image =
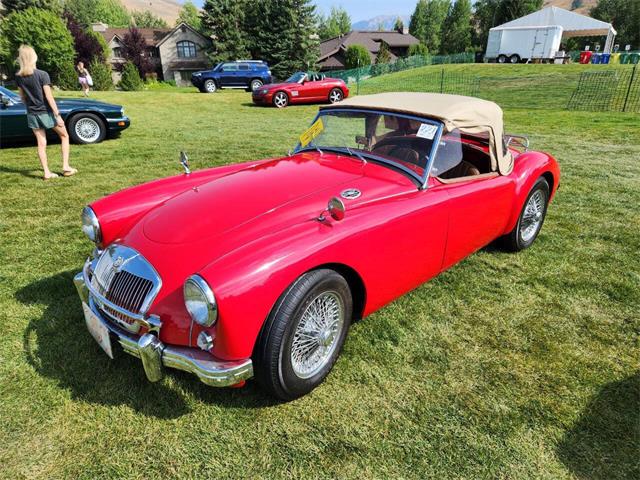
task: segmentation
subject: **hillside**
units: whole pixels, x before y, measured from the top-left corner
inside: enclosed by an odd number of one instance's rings
[[[121,0],[125,7],[130,11],[139,11],[148,10],[157,16],[163,19],[171,26],[173,26],[178,16],[182,4],[177,0]]]
[[[589,15],[590,10],[598,4],[598,0],[545,0],[544,6],[554,6],[566,9],[567,10],[571,10],[584,15]]]

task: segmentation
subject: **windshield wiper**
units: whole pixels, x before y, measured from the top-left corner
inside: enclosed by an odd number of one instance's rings
[[[362,156],[359,152],[355,151],[357,152],[352,151],[349,147],[346,146],[344,147],[351,156],[355,156],[361,160],[366,166],[367,162],[367,161],[364,156]]]

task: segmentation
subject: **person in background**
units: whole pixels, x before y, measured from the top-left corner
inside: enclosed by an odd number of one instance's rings
[[[87,97],[89,96],[89,91],[90,87],[89,82],[89,74],[88,70],[84,67],[84,63],[80,61],[76,66],[76,70],[78,74],[78,80],[81,86],[84,96]]]
[[[59,176],[49,170],[46,149],[47,143],[46,130],[52,129],[57,133],[61,141],[63,166],[63,176],[70,176],[76,174],[77,170],[69,165],[69,136],[52,94],[49,73],[36,68],[37,56],[33,48],[23,44],[18,51],[18,60],[20,68],[16,75],[16,83],[19,88],[20,95],[27,108],[27,121],[37,140],[38,150],[38,155],[44,171],[44,179],[48,180]]]

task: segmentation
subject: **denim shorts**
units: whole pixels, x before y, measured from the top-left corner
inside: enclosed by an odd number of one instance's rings
[[[52,113],[48,112],[44,113],[32,114],[27,114],[27,119],[28,127],[32,129],[52,129],[56,124],[55,118]]]

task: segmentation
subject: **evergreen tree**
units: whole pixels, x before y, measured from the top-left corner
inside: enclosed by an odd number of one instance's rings
[[[65,10],[71,14],[81,26],[88,27],[95,22],[102,22],[112,27],[119,27],[121,28],[128,27],[131,21],[131,17],[129,13],[119,0],[65,0]]]
[[[292,5],[293,11],[297,13],[297,17],[294,21],[294,35],[291,55],[292,63],[292,70],[315,70],[315,66],[320,54],[319,47],[319,37],[316,32],[316,6],[309,0],[292,0]]]
[[[244,27],[245,11],[245,3],[235,0],[206,0],[203,7],[202,17],[202,28],[212,38],[212,46],[208,52],[208,56],[214,63],[248,57],[248,53],[246,45]],[[255,8],[260,8],[262,4],[257,2]]]
[[[318,27],[318,34],[321,40],[325,40],[336,37],[343,34],[349,33],[351,30],[351,19],[346,10],[342,7],[332,7],[329,15],[325,19],[323,16],[319,16]]]
[[[193,28],[198,31],[202,31],[202,21],[200,17],[200,12],[191,0],[187,0],[183,5],[179,13],[178,19],[176,21],[176,26],[181,23],[185,23],[189,25]]]
[[[144,89],[144,84],[140,75],[137,67],[131,62],[127,62],[124,66],[122,73],[121,79],[118,85],[122,90],[127,91],[138,91]]]
[[[376,59],[376,64],[386,64],[391,62],[391,54],[388,46],[386,42],[382,41],[380,45],[380,48],[377,54]]]
[[[439,53],[441,49],[441,44],[443,25],[450,6],[450,0],[430,0],[427,4],[425,20],[426,35],[425,44],[431,53]]]
[[[536,11],[542,8],[543,0],[476,0],[474,7],[474,34],[473,44],[484,49],[486,45],[490,28],[494,27]]]
[[[132,19],[137,28],[167,28],[168,26],[165,20],[155,15],[147,9],[143,11],[134,11],[132,14]]]
[[[4,15],[8,15],[14,12],[25,10],[32,7],[53,11],[55,13],[62,13],[62,0],[2,0],[2,7],[4,10]]]
[[[404,23],[400,17],[397,17],[394,25],[393,30],[399,32],[399,33],[403,33],[404,29]]]
[[[605,21],[613,24],[617,31],[617,42],[623,46],[627,44],[631,44],[633,49],[640,49],[640,2],[627,0],[600,0],[598,4],[590,11],[591,16],[597,19]]]
[[[416,5],[415,9],[410,19],[409,32],[423,44],[425,44],[427,37],[426,20],[428,5],[428,0],[419,0]]]
[[[418,55],[421,56],[427,56],[429,52],[427,47],[424,44],[420,43],[418,44],[414,44],[409,47],[407,56],[409,56],[409,57]]]
[[[89,64],[88,68],[93,80],[93,89],[101,91],[113,90],[114,85],[112,79],[110,66],[103,62],[101,62],[96,59]]]
[[[449,9],[449,11],[444,23],[443,31],[442,52],[447,54],[464,52],[471,47],[472,15],[471,0],[456,0]]]
[[[147,52],[148,46],[144,38],[136,27],[130,27],[128,32],[122,40],[122,57],[135,66],[137,69],[139,76],[144,79],[147,73],[149,73],[154,69],[150,61],[149,61]]]
[[[347,69],[361,68],[367,66],[371,65],[371,58],[368,50],[365,46],[358,44],[353,44],[346,48],[345,55],[345,65]]]
[[[62,73],[69,70],[73,71],[74,59],[75,54],[72,37],[68,30],[66,25],[60,17],[53,12],[37,8],[29,8],[25,10],[16,11],[5,18],[0,25],[0,37],[6,39],[10,59],[16,59],[18,49],[21,44],[31,45],[35,50],[38,56],[38,67],[48,72],[54,82],[58,81]]]

